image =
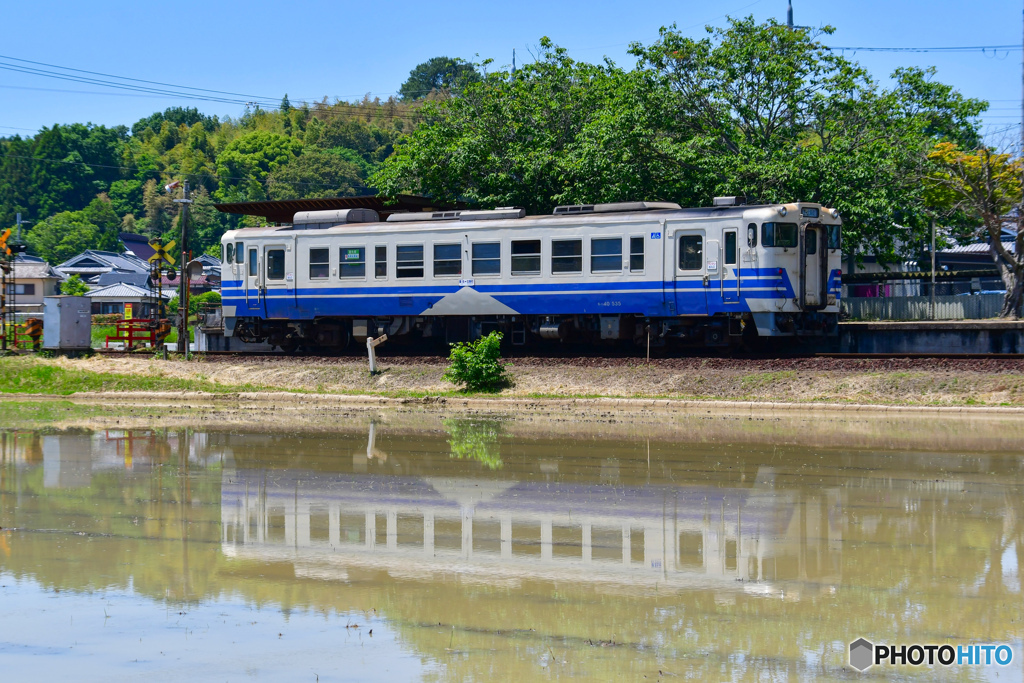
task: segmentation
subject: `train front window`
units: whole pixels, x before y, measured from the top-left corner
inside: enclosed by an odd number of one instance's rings
[[[828,242],[828,249],[833,250],[837,250],[841,248],[841,226],[837,225],[826,226]]]
[[[727,265],[736,265],[737,238],[737,233],[734,231],[726,231],[724,234],[724,263]]]
[[[552,249],[551,270],[552,274],[563,273],[582,273],[582,240],[576,239],[574,240],[552,240],[551,245]]]
[[[512,276],[531,275],[539,275],[541,271],[541,240],[521,240],[511,242],[511,272]]]
[[[324,279],[329,277],[329,248],[311,248],[309,254],[309,275],[310,279]]]
[[[762,225],[762,245],[765,247],[776,247],[795,248],[798,243],[798,229],[796,223],[781,223],[767,222]]]
[[[757,227],[755,223],[750,223],[747,228],[747,239],[748,247],[753,248],[757,246]]]
[[[343,278],[365,277],[365,247],[341,247],[339,250],[339,276]]]
[[[809,256],[817,253],[817,231],[813,229],[808,229],[805,234],[806,252]]]
[[[644,269],[644,237],[630,237],[630,272],[642,272]]]
[[[396,278],[422,278],[424,274],[423,245],[406,245],[397,247],[396,258]]]
[[[244,242],[237,242],[235,246],[236,262],[240,264],[244,263]]]
[[[266,252],[266,276],[268,280],[283,280],[285,272],[284,253],[284,249],[271,249]]]
[[[679,240],[679,270],[699,270],[703,269],[703,235],[682,235]]]
[[[225,250],[225,262],[230,265],[234,263],[234,243],[227,243]]]
[[[472,246],[472,275],[500,275],[500,243],[474,243]]]
[[[591,240],[591,272],[618,272],[622,270],[622,238],[596,238]]]
[[[258,251],[256,248],[249,248],[249,275],[255,278],[258,274],[258,255],[257,257]]]
[[[442,244],[434,245],[434,276],[457,276],[462,274],[462,268],[461,249],[460,244]]]

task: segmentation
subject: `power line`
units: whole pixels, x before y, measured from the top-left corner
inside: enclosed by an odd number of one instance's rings
[[[836,51],[894,52],[906,52],[910,53],[927,52],[954,53],[997,51],[1019,51],[1023,49],[1021,44],[1014,45],[963,46],[912,47],[885,47],[849,46],[821,46],[826,49]]]

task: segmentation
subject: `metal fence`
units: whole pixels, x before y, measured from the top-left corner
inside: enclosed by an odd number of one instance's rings
[[[841,308],[846,317],[853,320],[931,320],[930,296],[910,296],[908,297],[854,297],[841,299]],[[948,296],[935,296],[935,319],[944,320],[995,318],[1000,312],[1004,298],[1002,293]]]

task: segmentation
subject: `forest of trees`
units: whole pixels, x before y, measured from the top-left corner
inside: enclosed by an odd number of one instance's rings
[[[31,138],[0,138],[0,225],[12,225],[17,211],[33,222],[26,238],[31,251],[55,263],[86,248],[114,248],[119,230],[168,239],[175,233],[178,206],[162,188],[168,181],[187,178],[194,190],[194,249],[216,251],[222,231],[242,221],[215,211],[213,203],[369,194],[419,193],[444,200],[461,199],[480,206],[517,205],[541,213],[560,203],[665,199],[687,205],[708,205],[715,194],[742,194],[752,201],[816,200],[842,210],[846,245],[896,259],[896,251],[921,242],[935,207],[929,206],[923,183],[938,165],[928,154],[940,142],[975,150],[981,143],[978,116],[988,104],[963,97],[928,70],[900,69],[885,88],[857,64],[827,50],[812,32],[748,19],[731,20],[702,39],[687,38],[670,26],[652,45],[633,44],[634,67],[579,62],[544,38],[535,61],[514,72],[439,56],[414,67],[395,99],[291,105],[286,95],[276,111],[253,109],[236,119],[221,119],[176,106],[127,126],[53,125]]]

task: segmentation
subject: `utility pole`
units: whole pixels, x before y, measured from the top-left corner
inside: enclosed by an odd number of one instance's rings
[[[936,276],[936,223],[934,215],[931,220],[931,245],[930,249],[931,265],[930,307],[931,319],[936,320],[935,298]]]
[[[188,206],[193,202],[189,198],[189,184],[186,179],[183,183],[183,198],[173,201],[182,205],[181,224],[181,259],[179,269],[179,323],[178,342],[179,350],[184,347],[184,356],[187,361],[190,357],[190,347],[188,321],[189,276],[187,267],[188,259],[188,241],[187,220]]]

